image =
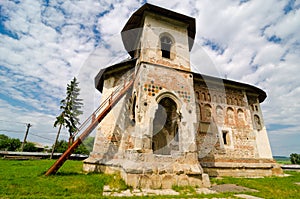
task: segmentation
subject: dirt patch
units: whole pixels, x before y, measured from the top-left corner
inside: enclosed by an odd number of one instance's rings
[[[257,190],[248,188],[246,187],[239,186],[235,184],[223,184],[219,185],[216,185],[212,186],[211,190],[213,190],[220,193],[229,192],[233,192],[237,193],[244,192],[258,192]]]
[[[111,189],[108,185],[105,185],[103,191],[103,195],[106,196],[124,197],[135,196],[146,196],[167,195],[179,195],[180,193],[172,189],[158,189],[152,190],[154,189],[135,189],[131,190],[127,189],[128,190],[119,191]],[[259,192],[256,190],[245,187],[239,186],[235,184],[223,184],[221,185],[214,185],[210,188],[197,188],[195,189],[195,193],[200,194],[214,194],[228,192],[240,193],[245,192]],[[192,193],[188,193],[186,194],[190,194]]]

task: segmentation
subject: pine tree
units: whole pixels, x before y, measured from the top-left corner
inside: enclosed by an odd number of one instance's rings
[[[53,147],[51,157],[49,158],[52,158],[55,148],[56,144],[58,140],[61,129],[64,125],[68,130],[69,134],[69,146],[73,143],[74,139],[74,134],[77,130],[77,126],[79,123],[80,125],[78,116],[82,114],[81,108],[83,104],[81,99],[78,98],[80,90],[79,86],[79,82],[77,82],[77,80],[74,76],[73,80],[71,80],[70,84],[67,84],[66,98],[62,100],[61,100],[60,104],[61,104],[60,108],[62,112],[57,118],[56,116],[56,121],[54,122],[54,126],[55,128],[58,124],[60,126],[59,127],[56,139]]]

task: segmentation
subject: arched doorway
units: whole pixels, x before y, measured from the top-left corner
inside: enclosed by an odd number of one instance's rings
[[[158,109],[156,110],[155,117],[153,123],[153,130],[152,145],[153,153],[155,154],[170,155],[172,150],[178,150],[178,140],[179,142],[178,133],[178,119],[179,119],[177,111],[177,105],[174,100],[168,97],[164,97],[166,98],[161,99],[158,104]]]

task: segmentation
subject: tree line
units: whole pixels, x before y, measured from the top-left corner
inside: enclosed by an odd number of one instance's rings
[[[2,134],[0,134],[0,150],[3,151],[21,151],[21,147],[22,143],[19,138],[10,138],[9,136]],[[82,154],[89,155],[90,151],[92,151],[93,143],[94,141],[94,137],[89,137],[83,142],[85,143],[81,145],[73,152],[76,154]],[[35,143],[31,142],[26,142],[24,145],[23,151],[26,152],[46,152],[52,150],[47,148],[41,148],[37,147]],[[61,140],[57,142],[54,152],[57,153],[61,153],[65,152],[68,148],[68,142],[64,140]],[[52,149],[54,146],[53,144]]]

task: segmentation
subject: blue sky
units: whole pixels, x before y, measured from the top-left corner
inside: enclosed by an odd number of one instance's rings
[[[93,79],[99,69],[129,56],[123,47],[119,34],[130,15],[146,1],[129,0],[123,1],[98,1],[94,0],[76,1],[49,0],[39,1],[11,1],[5,0],[0,2],[0,113],[0,133],[5,133],[12,137],[23,139],[27,122],[32,124],[28,140],[52,144],[55,138],[56,130],[53,126],[54,119],[59,113],[59,101],[64,97],[66,84],[75,76],[80,80],[81,96],[85,101],[84,114],[82,119],[96,108],[100,100],[100,95],[94,88]],[[155,0],[149,2],[196,18],[197,30],[191,61],[194,71],[247,83],[258,86],[267,92],[268,97],[262,105],[263,113],[272,149],[274,155],[288,155],[294,152],[300,153],[300,102],[300,81],[298,77],[300,58],[300,0],[258,0],[240,1],[228,0],[212,1],[208,0],[186,1],[167,1]],[[66,138],[68,133],[64,132],[61,138]],[[199,51],[206,55],[202,57],[198,55]]]

